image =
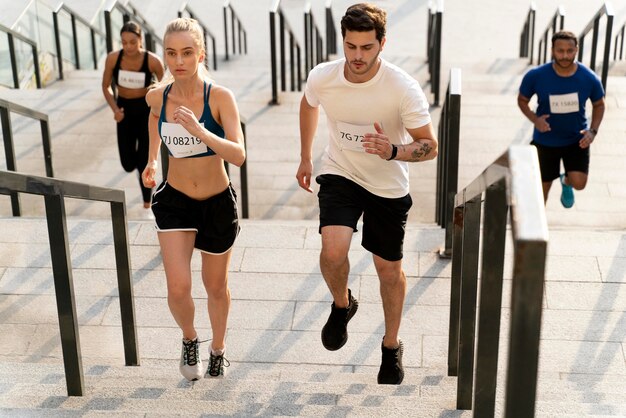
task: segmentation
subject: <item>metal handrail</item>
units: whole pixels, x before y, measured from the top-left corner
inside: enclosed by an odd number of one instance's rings
[[[337,54],[337,32],[335,27],[333,15],[332,10],[332,0],[327,0],[325,5],[326,13],[325,12],[326,20],[326,61],[330,60],[330,54]]]
[[[8,38],[8,43],[11,62],[11,65],[14,88],[19,89],[20,87],[19,77],[17,65],[17,58],[15,52],[15,47],[14,40],[16,39],[25,43],[31,46],[33,57],[33,63],[35,79],[37,88],[41,88],[42,86],[41,81],[39,56],[36,42],[29,39],[17,32],[0,24],[0,31],[6,33]]]
[[[606,15],[606,24],[604,50],[602,65],[601,81],[606,93],[609,66],[610,60],[610,52],[612,33],[612,29],[614,18],[613,8],[609,2],[605,2],[603,6],[598,11],[583,30],[579,36],[579,44],[578,61],[582,63],[583,59],[584,44],[585,36],[591,31],[593,31],[591,53],[591,58],[589,68],[595,72],[596,66],[596,59],[598,44],[600,19]]]
[[[613,60],[616,61],[618,58],[618,44],[619,46],[619,60],[623,60],[624,41],[625,37],[626,23],[624,23],[618,31],[615,37],[615,43]]]
[[[44,196],[53,275],[67,389],[68,396],[82,396],[84,392],[84,380],[76,309],[68,234],[66,220],[65,197],[110,202],[120,304],[125,360],[127,366],[139,366],[138,346],[131,274],[131,270],[124,191],[99,187],[78,183],[5,171],[0,171],[0,194],[24,193]]]
[[[525,21],[523,27],[520,37],[520,49],[519,58],[529,58],[529,64],[532,64],[534,59],[534,42],[535,32],[536,10],[536,6],[534,1],[531,1],[529,10]]]
[[[507,225],[507,214],[509,210],[513,245],[513,278],[511,296],[510,328],[504,411],[506,417],[534,417],[536,396],[543,291],[548,239],[548,231],[536,148],[531,145],[513,145],[473,181],[455,197],[452,263],[448,375],[457,376],[457,409],[471,409],[474,405],[474,416],[494,416],[495,406],[504,259]],[[478,288],[479,249],[482,245],[482,262],[480,294]],[[476,327],[477,298],[481,302]],[[476,340],[476,355],[473,347]],[[483,224],[481,237],[481,217]]]
[[[441,258],[450,258],[452,251],[452,218],[454,203],[454,198],[457,192],[458,182],[458,166],[460,133],[462,81],[460,68],[451,68],[449,82],[442,108],[438,130],[439,146],[439,157],[437,161],[436,215],[437,224],[446,229],[444,249],[440,253]]]
[[[113,52],[113,36],[111,24],[111,13],[115,8],[122,13],[124,22],[126,22],[132,19],[142,27],[145,38],[146,49],[152,52],[156,52],[155,44],[163,45],[163,40],[158,36],[156,32],[148,22],[130,2],[125,5],[121,4],[119,0],[114,0],[103,10],[104,16],[106,36],[107,52]]]
[[[241,21],[233,7],[230,0],[225,0],[223,7],[224,33],[225,47],[225,60],[229,60],[229,46],[228,39],[229,41],[228,24],[228,12],[230,11],[232,46],[232,51],[233,55],[237,53],[237,49],[236,46],[238,46],[238,53],[242,54],[242,41],[243,43],[243,53],[247,55],[247,33]],[[236,42],[236,33],[238,36],[238,42]]]
[[[436,3],[430,2],[428,10],[427,57],[431,91],[434,96],[434,105],[439,106],[440,86],[441,60],[442,41],[443,5],[443,0],[437,0]]]
[[[280,6],[281,0],[273,0],[269,11],[270,25],[270,41],[272,88],[272,98],[269,103],[272,105],[279,105],[278,94],[276,39],[276,29],[275,16],[279,15],[280,35],[280,52],[281,74],[281,91],[286,91],[286,64],[285,41],[285,29],[289,33],[290,51],[290,69],[291,91],[302,91],[301,48],[295,37],[294,33],[286,18]]]
[[[323,47],[323,42],[320,29],[318,28],[311,9],[311,2],[307,1],[304,10],[304,24],[305,64],[305,79],[306,79],[310,70],[316,65],[320,63],[324,60]]]
[[[64,80],[63,67],[63,60],[58,15],[63,11],[69,14],[71,19],[74,54],[76,58],[76,68],[80,69],[81,65],[80,64],[78,38],[76,23],[78,22],[85,26],[90,30],[91,36],[91,45],[93,61],[93,68],[97,69],[98,62],[96,42],[96,35],[100,35],[104,39],[106,39],[106,34],[99,29],[95,27],[88,21],[80,16],[70,8],[63,3],[60,3],[54,11],[53,9],[53,18],[58,68],[59,66],[59,79]]]
[[[213,63],[213,69],[217,71],[217,60],[216,37],[210,31],[206,25],[199,19],[197,14],[195,14],[186,1],[180,8],[178,12],[178,18],[182,17],[186,11],[190,18],[195,19],[203,30],[204,34],[205,45],[208,45],[207,38],[207,34],[211,39]],[[205,54],[205,63],[209,68],[208,58],[208,54]]]
[[[542,64],[546,63],[548,59],[547,54],[548,46],[550,38],[549,37],[550,32],[553,34],[557,32],[557,23],[558,25],[558,30],[564,30],[565,9],[563,6],[559,6],[550,21],[543,33],[540,39],[538,46],[538,64]]]
[[[42,135],[42,139],[46,176],[53,177],[53,172],[51,151],[49,122],[48,115],[5,100],[0,99],[0,120],[2,124],[2,129],[4,148],[7,170],[15,172],[17,171],[16,155],[14,147],[13,134],[10,113],[13,112],[40,121]],[[17,192],[10,195],[13,216],[21,216],[19,196]]]

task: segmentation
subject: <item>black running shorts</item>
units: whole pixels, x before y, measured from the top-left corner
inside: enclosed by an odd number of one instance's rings
[[[403,258],[403,244],[408,213],[412,205],[412,200],[409,194],[400,198],[385,198],[373,194],[351,180],[337,175],[326,174],[317,176],[316,180],[320,187],[318,194],[320,209],[320,234],[322,226],[339,225],[350,227],[356,232],[358,219],[363,215],[363,235],[361,245],[370,252],[388,261],[397,261]]]
[[[204,200],[196,200],[175,189],[165,181],[156,190],[152,199],[152,209],[156,222],[156,228],[159,232],[180,231],[196,231],[196,237],[194,247],[204,252],[212,254],[221,254],[226,252],[232,247],[240,229],[239,225],[235,190],[230,184],[223,192]]]
[[[585,148],[581,148],[578,143],[567,146],[559,147],[550,147],[539,144],[533,141],[530,145],[534,145],[537,149],[538,156],[541,174],[542,182],[551,182],[560,176],[560,162],[562,159],[565,172],[575,171],[587,174],[589,170],[590,155],[589,151],[589,147]]]

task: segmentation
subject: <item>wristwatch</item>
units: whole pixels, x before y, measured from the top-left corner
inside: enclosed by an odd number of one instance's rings
[[[590,127],[589,132],[590,132],[594,134],[594,136],[597,135],[598,132],[597,129],[591,128]]]

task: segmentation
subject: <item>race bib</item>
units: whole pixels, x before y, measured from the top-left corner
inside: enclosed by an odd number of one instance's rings
[[[554,95],[549,96],[550,105],[550,109],[551,113],[555,114],[559,114],[574,113],[579,111],[579,101],[577,93],[568,93],[570,94]]]
[[[174,158],[183,158],[205,153],[208,151],[208,147],[198,138],[190,134],[182,125],[174,123],[163,122],[161,126],[161,138],[163,142],[167,147]]]
[[[363,146],[363,141],[365,133],[374,133],[375,129],[373,123],[370,125],[356,125],[337,121],[338,139],[341,151],[347,150],[352,151],[365,152],[365,148]]]
[[[118,78],[117,84],[122,87],[132,89],[137,89],[145,87],[145,80],[146,74],[143,72],[128,71],[119,69]]]

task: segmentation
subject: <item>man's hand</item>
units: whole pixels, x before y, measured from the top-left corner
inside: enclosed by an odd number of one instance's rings
[[[581,148],[588,148],[594,140],[596,135],[596,134],[589,130],[581,130],[580,132],[583,136],[579,142],[580,149]]]
[[[363,145],[367,153],[378,155],[381,159],[388,160],[392,155],[393,147],[388,137],[384,132],[381,126],[378,122],[374,122],[374,127],[377,133],[368,133],[364,135]]]
[[[311,161],[302,159],[296,175],[297,180],[300,187],[309,192],[314,193],[310,186],[311,184],[311,178],[313,170],[313,165]]]
[[[545,114],[545,115],[538,116],[534,123],[535,127],[538,131],[543,133],[546,132],[551,131],[551,128],[547,120],[550,116],[549,114]]]

